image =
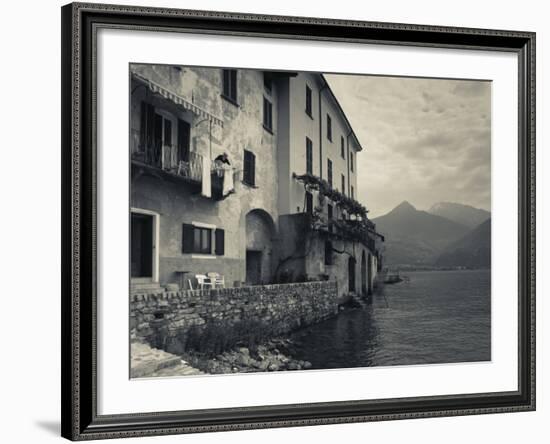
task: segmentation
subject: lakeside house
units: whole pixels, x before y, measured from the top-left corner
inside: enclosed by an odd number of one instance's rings
[[[381,266],[380,244],[383,240],[369,219],[364,205],[357,200],[358,155],[364,150],[323,74],[316,73],[245,70],[132,64],[130,68],[131,234],[131,292],[153,291],[169,284],[197,288],[197,276],[215,272],[222,278],[225,287],[328,280],[337,282],[338,295],[343,301],[349,293],[370,294]]]

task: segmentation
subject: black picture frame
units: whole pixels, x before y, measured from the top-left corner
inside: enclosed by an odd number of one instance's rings
[[[62,7],[62,329],[62,437],[77,440],[309,425],[523,411],[535,410],[535,33],[525,32],[295,17],[290,17],[94,4],[73,3]],[[518,56],[519,76],[519,132],[518,147],[519,169],[519,228],[517,239],[519,248],[518,325],[518,390],[510,392],[318,403],[101,416],[97,414],[96,349],[96,213],[96,178],[97,174],[95,136],[95,49],[96,30],[100,27],[200,33],[384,44],[513,52]]]

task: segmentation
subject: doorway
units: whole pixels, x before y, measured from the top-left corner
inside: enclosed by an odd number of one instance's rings
[[[368,256],[368,260],[367,267],[368,272],[367,277],[368,281],[368,294],[371,295],[373,291],[373,259],[371,254],[369,252]]]
[[[131,278],[147,278],[152,279],[153,275],[153,239],[154,219],[152,215],[135,213],[131,213]]]
[[[262,251],[250,250],[246,250],[246,282],[250,284],[255,285],[261,284],[262,280]]]
[[[367,283],[367,265],[365,251],[362,252],[361,267],[361,291],[363,295],[367,295],[368,294]]]
[[[351,292],[355,292],[356,287],[355,286],[355,272],[356,262],[355,258],[351,257],[348,260],[348,291]]]

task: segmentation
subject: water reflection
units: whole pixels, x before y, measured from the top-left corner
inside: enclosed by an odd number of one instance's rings
[[[491,359],[490,348],[490,271],[470,271],[422,272],[409,273],[410,281],[386,286],[384,291],[374,296],[371,304],[364,308],[344,311],[336,317],[293,334],[292,338],[295,343],[292,353],[295,358],[310,361],[314,368],[321,369],[371,366],[484,361]]]

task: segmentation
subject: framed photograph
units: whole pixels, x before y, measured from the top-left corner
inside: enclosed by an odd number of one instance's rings
[[[535,410],[535,34],[525,32],[74,3],[62,7],[62,404],[62,436],[78,440]]]

